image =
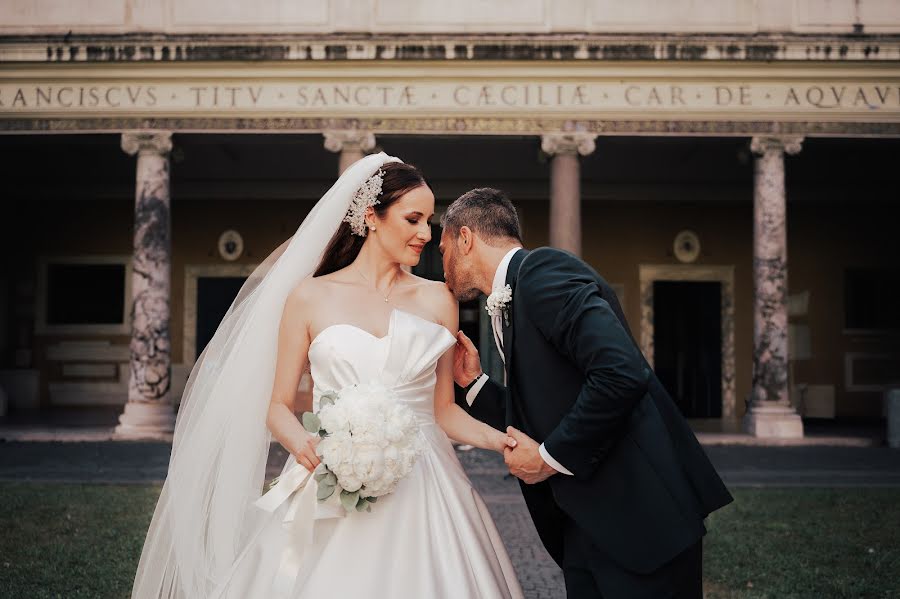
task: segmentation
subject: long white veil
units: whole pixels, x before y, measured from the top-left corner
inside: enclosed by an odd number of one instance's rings
[[[272,253],[248,278],[189,376],[178,415],[168,473],[144,545],[132,593],[133,599],[205,599],[230,575],[233,565],[253,540],[267,514],[251,504],[261,496],[271,435],[265,423],[274,380],[279,323],[286,296],[303,278],[312,275],[348,209],[355,191],[384,164],[400,160],[382,153],[363,158],[349,167],[314,207],[293,236]]]

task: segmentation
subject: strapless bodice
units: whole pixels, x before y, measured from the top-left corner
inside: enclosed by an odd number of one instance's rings
[[[313,397],[315,410],[322,394],[352,385],[378,382],[395,392],[399,400],[409,405],[421,422],[434,422],[433,403],[437,361],[456,342],[455,338],[446,327],[408,312],[396,308],[391,311],[387,335],[378,337],[354,325],[337,324],[326,327],[315,337],[308,351],[311,375],[314,381]]]

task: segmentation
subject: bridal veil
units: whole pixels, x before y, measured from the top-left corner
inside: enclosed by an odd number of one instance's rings
[[[212,590],[224,583],[264,522],[265,513],[251,504],[261,496],[271,435],[265,424],[274,378],[279,323],[286,297],[301,280],[312,275],[348,209],[355,191],[385,163],[400,161],[381,152],[362,159],[350,166],[314,207],[291,238],[274,251],[247,279],[214,335],[194,365],[183,394],[177,419],[168,473],[144,545],[132,593],[133,599],[211,599]]]

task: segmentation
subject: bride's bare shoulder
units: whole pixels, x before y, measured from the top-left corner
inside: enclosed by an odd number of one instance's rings
[[[429,286],[429,292],[433,294],[434,298],[443,308],[456,310],[458,307],[458,303],[456,299],[445,283],[434,281]]]
[[[321,296],[326,295],[335,290],[335,288],[345,285],[351,282],[348,278],[348,269],[346,268],[327,274],[319,276],[310,276],[305,278],[296,285],[290,294],[300,300],[305,299],[310,300],[321,299]]]
[[[297,307],[307,307],[314,304],[327,294],[330,282],[326,277],[307,277],[298,283],[291,291],[287,299],[287,304]]]
[[[445,301],[453,298],[452,294],[444,282],[427,279],[410,273],[405,276],[409,277],[408,282],[409,287],[415,289],[415,291],[422,299],[430,301]]]
[[[451,328],[458,323],[458,303],[444,282],[421,279],[421,286],[419,289],[419,296],[420,300],[429,306],[429,311],[433,312],[438,323]]]
[[[311,278],[307,278],[300,282],[291,290],[286,299],[284,307],[285,316],[301,312],[313,304],[318,292],[318,287],[315,283],[310,283]]]

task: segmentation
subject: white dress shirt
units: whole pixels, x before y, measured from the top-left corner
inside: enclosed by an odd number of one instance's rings
[[[494,276],[492,284],[492,293],[504,288],[510,262],[515,253],[522,248],[516,247],[510,250],[503,258],[499,264]],[[503,336],[502,315],[496,315],[491,318],[494,336],[501,358],[505,363],[505,357],[503,349]],[[573,474],[550,455],[542,443],[539,448],[540,454],[546,463],[559,472],[568,475]],[[466,401],[471,406],[480,391],[488,379],[488,375],[483,373],[472,387],[466,394]]]

